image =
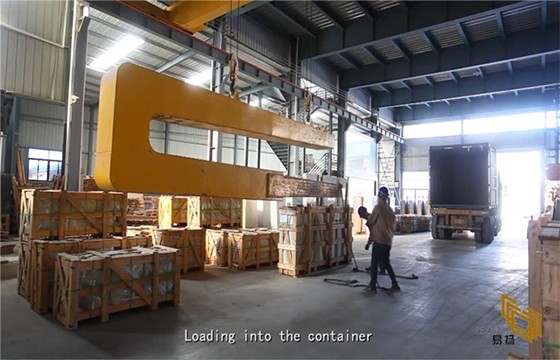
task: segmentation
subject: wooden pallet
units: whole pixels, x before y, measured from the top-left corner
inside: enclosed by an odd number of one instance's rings
[[[213,228],[217,227],[224,228],[237,228],[241,227],[242,219],[242,200],[238,199],[228,199],[212,197],[188,197],[188,225],[191,227],[196,227]]]
[[[430,231],[430,226],[431,216],[427,215],[396,215],[396,222],[395,231],[401,233],[427,232]]]
[[[186,273],[190,271],[197,270],[204,271],[205,264],[206,248],[205,229],[197,228],[185,228],[183,229],[175,228],[173,229],[155,229],[152,236],[154,245],[161,245],[173,248],[179,249],[181,256],[181,272]]]
[[[280,221],[279,225],[280,237],[278,246],[279,252],[279,258],[278,269],[281,274],[293,276],[309,275],[315,272],[350,263],[351,259],[352,235],[352,224],[351,220],[352,208],[347,206],[341,207],[309,206],[285,207],[280,209]]]
[[[20,231],[21,241],[26,242],[37,239],[63,239],[69,236],[85,236],[90,235],[100,237],[107,237],[111,235],[126,235],[126,194],[116,192],[75,192],[55,190],[22,190]]]
[[[272,265],[278,262],[278,247],[279,233],[275,231],[260,230],[254,231],[228,232],[228,265],[237,267],[240,270],[244,270],[248,267],[256,267],[257,269],[262,265]]]
[[[223,230],[207,229],[205,237],[206,241],[206,263],[209,264],[224,267],[228,266],[229,263],[228,258],[228,234],[227,230]]]
[[[79,254],[59,254],[57,259],[55,273],[55,292],[54,313],[57,319],[69,329],[77,328],[78,322],[87,319],[100,317],[102,322],[108,321],[111,313],[142,307],[148,307],[152,310],[156,310],[161,302],[171,302],[177,306],[180,298],[180,275],[179,250],[161,246],[156,246],[151,248],[137,248],[104,253],[93,251],[89,251]]]
[[[553,221],[549,218],[542,217],[537,220],[530,220],[527,233],[528,237],[529,255],[529,307],[542,314],[542,336],[529,344],[529,357],[541,359],[560,359],[560,222]]]

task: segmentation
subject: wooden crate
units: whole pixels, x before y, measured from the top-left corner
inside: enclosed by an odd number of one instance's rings
[[[188,225],[189,197],[183,196],[162,196],[159,198],[158,209],[158,222],[159,228],[183,227]]]
[[[76,192],[56,190],[27,190],[22,190],[20,233],[20,239],[24,242],[40,239],[63,239],[69,236],[85,236],[90,235],[98,237],[107,237],[111,235],[126,235],[126,197],[124,193],[112,192]]]
[[[278,261],[278,245],[279,233],[275,231],[262,230],[252,231],[245,230],[237,232],[228,232],[228,266],[236,266],[239,270],[244,270],[248,267],[254,266],[258,269],[260,266],[265,264],[272,265]]]
[[[188,225],[191,227],[197,227],[212,228],[216,227],[227,228],[237,228],[241,227],[242,219],[242,200],[238,199],[228,199],[212,197],[188,197]]]
[[[63,253],[58,255],[55,272],[55,294],[54,313],[57,319],[70,329],[75,329],[81,320],[100,317],[102,322],[108,321],[109,314],[134,308],[147,306],[154,310],[163,302],[179,303],[180,295],[180,275],[179,250],[161,246],[155,246],[150,248],[138,248],[108,252],[89,251],[78,254],[69,254]]]
[[[228,266],[228,232],[224,230],[207,229],[205,237],[206,241],[206,263],[223,267]]]
[[[52,308],[54,293],[54,271],[56,259],[59,253],[79,253],[88,250],[111,250],[121,248],[121,239],[87,239],[85,240],[60,240],[56,241],[36,240],[32,241],[31,248],[31,285],[30,304],[32,309],[39,313],[45,313]]]
[[[29,301],[32,309],[39,313],[46,313],[52,308],[54,293],[54,271],[56,259],[59,253],[78,253],[90,250],[105,251],[119,249],[127,249],[138,246],[151,246],[151,242],[149,238],[145,237],[115,237],[104,239],[77,239],[48,241],[44,240],[35,240],[31,242],[30,259],[26,268],[22,266],[22,272],[26,272],[29,280]]]
[[[542,336],[529,344],[529,357],[541,359],[560,359],[560,221],[550,221],[550,218],[541,218],[538,220],[530,221],[527,233],[529,250],[529,307],[542,314]]]
[[[172,229],[155,229],[152,236],[154,245],[161,245],[173,248],[179,249],[181,256],[181,272],[186,273],[193,270],[199,270],[204,271],[206,251],[205,229],[199,228],[185,228],[183,229],[176,228]]]
[[[306,275],[336,266],[350,263],[351,259],[352,233],[352,225],[351,221],[352,207],[333,207],[309,206],[286,207],[279,209],[280,221],[279,225],[280,235],[278,247],[279,251],[279,260],[278,267],[281,274],[293,276]]]
[[[405,233],[424,232],[430,231],[430,226],[431,216],[423,215],[396,215],[396,231],[401,233]]]
[[[0,231],[1,233],[0,237],[3,239],[5,236],[6,238],[9,236],[10,228],[10,215],[8,214],[2,214],[1,217],[1,227]]]
[[[31,289],[31,260],[31,245],[26,242],[21,242],[20,245],[18,257],[17,289],[18,294],[24,298],[29,301],[30,297]]]

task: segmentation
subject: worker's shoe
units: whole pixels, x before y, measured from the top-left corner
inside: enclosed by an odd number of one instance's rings
[[[369,285],[365,288],[364,287],[364,291],[374,294],[378,293],[377,292],[376,288]]]
[[[396,284],[394,284],[390,287],[392,288],[389,288],[388,292],[393,293],[400,293],[401,291],[400,287]]]

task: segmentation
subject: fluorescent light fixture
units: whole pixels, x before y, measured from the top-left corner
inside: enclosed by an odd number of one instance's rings
[[[131,52],[139,47],[144,41],[144,40],[140,38],[133,35],[127,35],[119,41],[99,57],[92,62],[90,66],[91,68],[95,68],[101,70],[105,70],[111,66]]]
[[[208,69],[191,77],[191,78],[186,79],[185,82],[190,84],[193,85],[200,85],[210,80],[211,80],[212,74],[212,70]]]

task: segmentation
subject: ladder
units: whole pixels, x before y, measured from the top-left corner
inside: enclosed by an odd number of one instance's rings
[[[380,141],[378,148],[379,170],[379,187],[383,186],[387,187],[390,193],[394,194],[395,201],[394,206],[400,206],[400,198],[395,186],[395,171],[396,151],[397,143],[393,142],[394,144],[391,148],[391,152],[387,155],[383,145],[382,145]]]

